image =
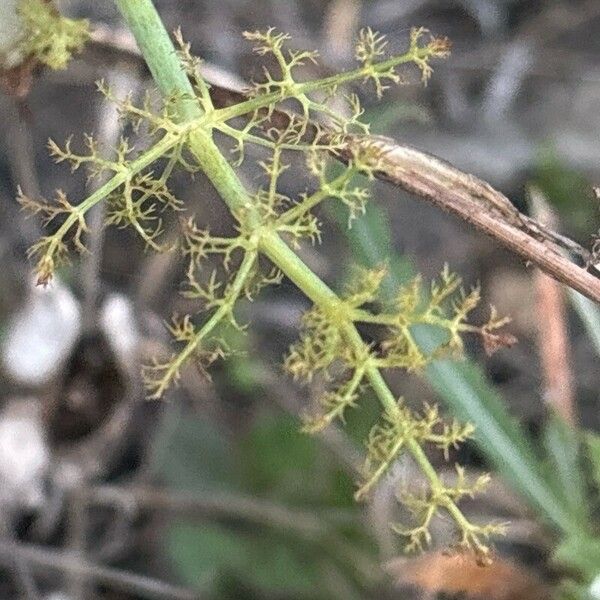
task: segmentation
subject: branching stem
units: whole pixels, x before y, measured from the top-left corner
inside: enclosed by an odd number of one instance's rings
[[[210,127],[195,127],[188,137],[189,148],[201,167],[233,214],[246,231],[252,232],[257,250],[271,260],[336,326],[353,352],[362,362],[365,375],[387,414],[401,421],[402,415],[397,401],[384,379],[374,360],[370,360],[371,351],[354,326],[352,310],[314,273],[303,262],[280,237],[273,226],[262,223],[259,210],[232,167],[216,145]],[[182,121],[197,119],[199,112],[191,109],[189,101],[190,84],[181,66],[174,65],[174,50],[151,0],[115,0],[132,30],[155,79],[164,95],[180,94],[180,115]],[[430,54],[430,49],[415,47],[411,41],[411,48],[405,55],[375,64],[367,61],[362,68],[316,82],[300,83],[288,82],[294,89],[295,97],[319,90],[327,90],[349,81],[372,77],[374,72],[389,72],[395,67],[404,63],[425,61]],[[446,508],[465,536],[474,528],[463,515],[431,464],[409,426],[401,423],[403,442],[425,476],[438,505]],[[257,255],[247,252],[226,300],[211,317],[175,363],[176,368],[193,352],[199,341],[231,311],[232,304],[241,292]],[[269,107],[281,99],[281,92],[261,94],[236,106],[216,111],[210,117],[224,121]],[[308,199],[311,208],[325,198],[318,193]],[[296,210],[304,212],[306,206],[302,204]]]
[[[176,379],[182,367],[186,362],[198,349],[201,344],[214,330],[218,325],[230,316],[236,302],[242,294],[252,270],[257,257],[256,251],[248,250],[245,254],[234,279],[223,301],[211,316],[187,343],[182,351],[170,362],[167,371],[161,375],[160,382],[153,390],[151,398],[160,398],[168,386]]]
[[[349,82],[368,79],[374,71],[382,73],[399,66],[422,60],[431,54],[427,48],[420,48],[390,59],[333,75],[327,78],[299,83],[294,83],[294,92],[297,96],[337,87]],[[261,94],[246,101],[227,108],[215,110],[215,117],[222,121],[227,121],[269,107],[281,99],[281,91]]]
[[[202,110],[195,98],[195,92],[178,58],[170,38],[159,15],[152,4],[151,0],[115,0],[116,5],[127,22],[146,61],[154,80],[162,93],[167,98],[176,94],[183,95],[178,107],[179,115],[182,121],[188,121],[201,116]]]
[[[342,186],[347,182],[351,180],[359,171],[359,169],[349,168],[328,184],[320,187],[317,191],[310,195],[305,197],[301,202],[281,215],[278,220],[278,223],[285,224],[293,222],[305,214],[309,212],[320,203],[333,195],[336,189]]]
[[[169,152],[175,146],[180,142],[180,136],[174,133],[166,133],[162,139],[132,162],[125,168],[119,169],[113,177],[80,203],[72,208],[65,220],[52,236],[46,253],[51,257],[57,252],[64,239],[71,229],[79,224],[85,230],[85,223],[84,216],[90,209],[104,199],[134,176]]]
[[[338,315],[343,333],[357,355],[362,355],[366,352],[365,343],[347,314],[346,306],[332,290],[302,262],[300,258],[275,234],[262,236],[259,249],[268,257],[317,305],[323,307],[333,315]],[[385,381],[379,369],[375,366],[366,364],[365,374],[384,410],[393,415],[398,413],[398,406],[396,398]],[[444,485],[418,442],[407,435],[405,443],[407,449],[427,479],[434,493],[444,490]],[[461,527],[466,524],[470,526],[469,522],[451,498],[446,498],[444,506]]]

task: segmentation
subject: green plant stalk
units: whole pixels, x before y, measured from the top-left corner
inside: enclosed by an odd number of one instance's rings
[[[358,174],[358,169],[353,168],[345,171],[326,186],[320,189],[313,194],[305,198],[302,203],[288,210],[279,217],[278,221],[281,223],[289,223],[307,213],[327,198],[335,194],[335,190],[340,188]]]
[[[249,278],[256,259],[256,251],[249,250],[245,254],[231,287],[230,292],[225,300],[187,344],[182,352],[178,354],[176,360],[170,365],[169,369],[173,374],[178,372],[181,367],[185,362],[196,350],[201,343],[232,311],[235,303],[239,298],[243,291],[244,286]],[[156,392],[150,398],[160,398],[165,391],[165,387],[159,387]]]
[[[294,88],[297,94],[306,94],[316,91],[339,86],[360,79],[368,80],[374,69],[377,73],[382,73],[392,68],[413,62],[428,56],[429,52],[426,48],[419,48],[413,53],[409,53],[374,64],[347,71],[316,81],[311,81],[295,84]],[[273,104],[281,98],[281,92],[270,92],[272,93],[261,94],[241,104],[218,110],[221,120],[225,121],[245,115]],[[116,0],[121,2],[124,0]]]
[[[195,99],[196,94],[180,62],[175,49],[160,17],[156,11],[147,9],[148,0],[115,0],[120,11],[127,22],[145,59],[153,78],[164,97],[170,97],[178,93],[182,97],[178,103],[178,110],[180,118],[184,121],[189,121],[202,115],[202,110],[199,104]]]
[[[347,340],[358,355],[365,354],[365,344],[353,323],[343,313],[345,307],[336,294],[317,276],[311,271],[277,234],[269,233],[261,237],[259,249],[275,264],[317,305],[326,308],[332,315],[339,314],[340,324]],[[367,363],[365,374],[383,408],[392,415],[398,411],[397,401],[378,368]],[[427,479],[434,493],[443,489],[443,484],[420,445],[408,435],[405,444],[413,459]],[[465,532],[472,526],[455,503],[449,502],[444,506]]]
[[[162,91],[168,91],[170,95],[188,92],[189,81],[182,67],[165,74],[164,53],[175,57],[175,51],[163,26],[157,31],[157,23],[160,19],[151,0],[115,0],[136,39],[153,75]],[[190,135],[189,146],[203,170],[237,219],[243,219],[250,226],[260,223],[260,219],[250,197],[232,167],[219,150],[208,132],[197,129]],[[343,304],[338,297],[318,276],[313,273],[274,231],[266,229],[259,236],[258,249],[266,256],[318,306],[331,315]],[[392,414],[398,410],[396,399],[377,368],[369,365],[366,371],[367,377],[384,409]],[[418,443],[409,437],[406,444],[413,458],[430,483],[434,492],[445,487]],[[365,344],[348,316],[342,314],[340,326],[355,351],[361,354],[365,352]],[[445,507],[465,532],[471,526],[456,504],[449,499]],[[187,103],[183,103],[181,115],[184,121],[196,116],[189,117]],[[257,108],[261,106],[269,95],[264,95],[257,103]],[[156,38],[158,42],[157,49],[153,46]],[[332,84],[346,79],[332,80]],[[277,100],[277,95],[273,95],[272,101]]]
[[[209,179],[236,218],[246,220],[250,226],[259,224],[260,220],[252,205],[252,200],[230,164],[220,151],[209,133],[201,129],[197,129],[190,135],[189,148],[197,160],[202,170]]]

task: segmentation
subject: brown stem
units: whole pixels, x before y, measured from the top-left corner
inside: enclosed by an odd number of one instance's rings
[[[528,262],[535,265],[555,279],[578,291],[590,299],[600,303],[600,279],[565,257],[564,250],[577,254],[588,263],[591,254],[575,242],[547,228],[536,220],[521,213],[503,194],[481,179],[459,170],[446,161],[390,139],[376,136],[348,136],[343,148],[333,155],[340,160],[346,162],[356,155],[361,146],[376,145],[378,149],[376,178],[389,182],[449,213],[453,214],[489,236]],[[244,100],[243,94],[214,85],[212,91],[214,106],[224,106]],[[269,122],[265,126],[285,127],[289,117],[284,111],[274,111]]]
[[[9,541],[5,539],[0,539],[0,564],[10,564],[16,559],[26,562],[32,570],[43,573],[50,571],[57,571],[85,576],[86,578],[116,590],[152,600],[196,600],[200,599],[200,593],[166,583],[160,580],[113,568],[99,565],[87,561],[75,554],[45,547]]]
[[[564,290],[553,280],[538,270],[533,277],[536,293],[538,340],[544,399],[553,412],[572,428],[576,426],[576,410],[575,387],[572,366],[572,358],[567,325],[567,311]],[[557,216],[548,205],[541,191],[532,186],[528,189],[533,215],[554,227],[558,226]]]

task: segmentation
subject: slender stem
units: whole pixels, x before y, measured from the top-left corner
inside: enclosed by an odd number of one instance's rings
[[[353,322],[370,323],[390,327],[399,328],[403,329],[408,327],[404,323],[410,322],[410,327],[422,324],[430,325],[445,330],[449,330],[464,333],[481,333],[482,327],[462,322],[455,319],[442,317],[426,312],[419,314],[402,315],[403,319],[401,321],[398,315],[383,313],[375,314],[359,308],[353,310],[351,314]]]
[[[201,116],[202,112],[200,105],[196,99],[194,90],[185,72],[163,23],[150,0],[114,0],[133,34],[153,77],[164,97],[171,97],[177,94],[181,96],[178,102],[178,110],[180,118],[184,121],[190,120]]]
[[[394,67],[424,59],[431,55],[431,51],[426,48],[420,48],[415,51],[410,51],[403,55],[352,70],[333,75],[327,78],[294,84],[295,95],[302,95],[321,90],[326,90],[349,82],[368,79],[374,71],[382,73]],[[281,89],[277,91],[258,95],[244,102],[215,111],[215,118],[221,121],[227,121],[250,113],[272,105],[281,100]]]
[[[57,571],[72,574],[76,574],[115,590],[133,594],[137,597],[152,600],[200,600],[198,592],[166,583],[160,580],[126,571],[100,565],[85,560],[73,553],[50,549],[48,546],[40,546],[10,541],[3,538],[0,542],[0,564],[9,565],[16,559],[25,562],[34,570],[47,577],[49,572]]]
[[[225,319],[230,315],[236,302],[239,298],[250,275],[256,259],[256,251],[249,251],[245,254],[236,276],[223,301],[217,309],[188,343],[184,348],[169,365],[167,371],[160,378],[156,386],[152,386],[153,393],[150,398],[160,398],[168,386],[176,379],[181,368],[184,364],[213,330]]]
[[[334,196],[336,192],[342,188],[346,182],[350,181],[359,171],[354,168],[349,168],[331,182],[321,187],[314,193],[306,197],[298,204],[284,213],[278,218],[278,222],[284,224],[293,222],[310,211],[320,203],[330,197]]]
[[[183,362],[197,346],[223,319],[227,317],[232,310],[235,303],[239,298],[250,275],[256,259],[256,252],[248,251],[245,255],[233,282],[227,293],[226,299],[223,302],[207,322],[203,326],[194,339],[193,343],[190,348],[185,348]]]
[[[341,326],[348,342],[359,355],[365,352],[365,344],[358,331],[342,310],[344,306],[335,293],[303,263],[299,257],[282,241],[280,237],[274,234],[262,236],[259,249],[266,255],[318,306],[327,307],[333,315],[337,313],[341,320]],[[398,409],[397,401],[378,368],[367,363],[365,373],[378,399],[386,411],[392,414],[397,413]],[[408,437],[405,441],[406,447],[429,482],[433,491],[438,492],[444,489],[444,485],[420,445],[415,439]],[[454,502],[448,498],[448,503],[444,505],[461,527],[469,522]]]
[[[333,144],[303,143],[290,143],[274,142],[266,138],[250,133],[253,128],[252,126],[245,129],[237,129],[215,118],[213,127],[239,143],[242,139],[245,142],[268,148],[272,150],[276,147],[285,150],[305,153],[309,151],[316,151],[320,150],[326,152],[331,151]]]

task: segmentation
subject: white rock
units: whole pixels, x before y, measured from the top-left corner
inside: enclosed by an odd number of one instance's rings
[[[117,358],[124,364],[130,364],[133,358],[137,348],[139,337],[136,325],[136,318],[131,301],[123,295],[119,294],[110,294],[102,305],[99,322],[100,326]]]
[[[41,385],[50,380],[59,370],[71,351],[80,331],[81,323],[79,303],[69,289],[62,285],[57,279],[46,287],[35,286],[22,309],[15,315],[9,324],[1,351],[1,358],[7,375],[20,383],[28,385]]]
[[[50,465],[50,455],[44,432],[41,400],[34,398],[15,398],[7,401],[0,414],[0,503],[5,509],[14,510],[21,508],[38,508],[45,503],[44,481]]]
[[[596,600],[600,600],[600,575],[598,575],[592,582],[589,588],[589,593],[592,598]]]

